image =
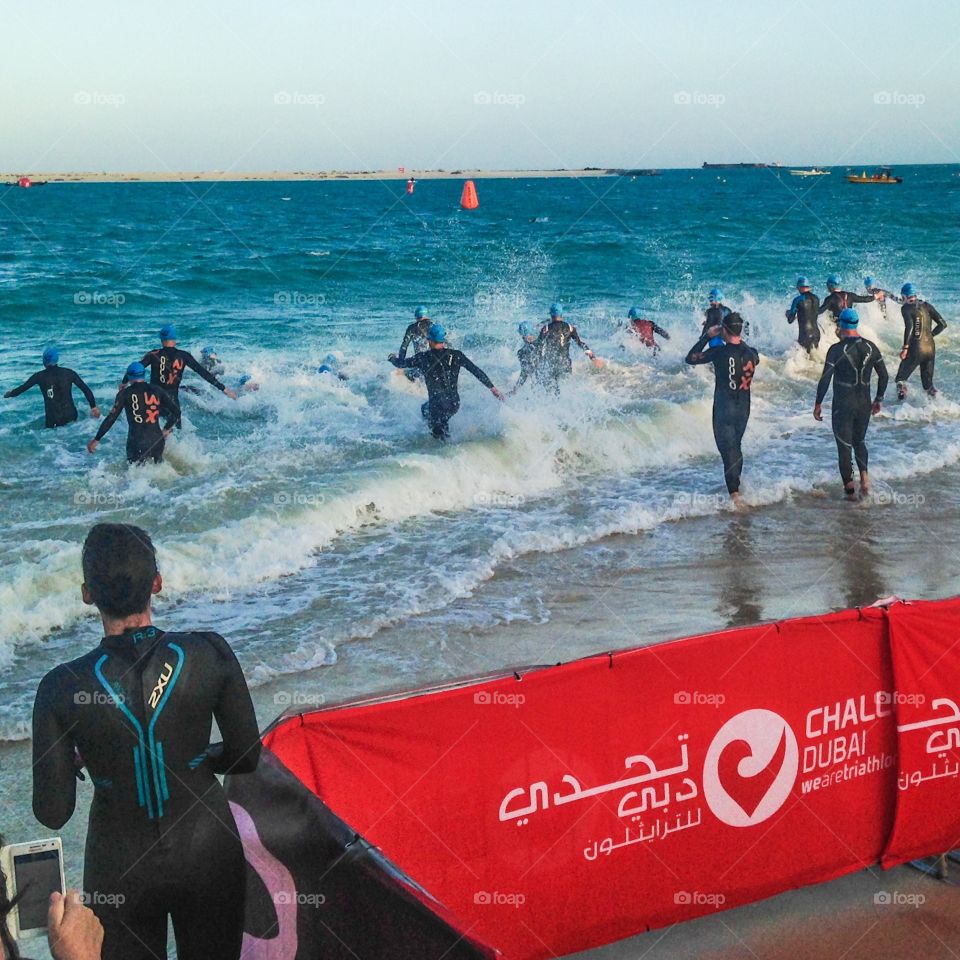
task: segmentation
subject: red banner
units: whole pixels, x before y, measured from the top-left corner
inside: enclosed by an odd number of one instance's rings
[[[892,827],[897,783],[895,700],[886,611],[869,609],[726,632],[631,650],[415,696],[317,711],[279,722],[264,743],[328,807],[447,908],[463,930],[514,960],[562,955],[860,869],[879,860]],[[921,607],[900,608],[906,618]]]
[[[882,859],[885,868],[919,857],[960,847],[960,598],[936,604],[904,604],[890,609],[890,634],[896,690],[895,696],[899,736],[899,755],[895,825]]]

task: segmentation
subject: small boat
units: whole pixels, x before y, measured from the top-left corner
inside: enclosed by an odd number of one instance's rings
[[[903,178],[898,176],[894,176],[891,168],[885,167],[876,172],[868,175],[866,171],[859,175],[855,174],[851,174],[846,177],[848,183],[898,184],[903,182]]]
[[[789,171],[792,176],[807,177],[830,175],[831,171],[821,169],[815,167],[809,170],[803,169],[792,169]]]

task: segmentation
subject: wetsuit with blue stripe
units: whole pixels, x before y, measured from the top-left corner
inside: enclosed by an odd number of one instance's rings
[[[216,774],[249,772],[256,768],[261,746],[253,706],[240,666],[226,640],[214,633],[168,633],[151,626],[104,638],[95,650],[48,673],[39,686],[33,717],[34,814],[46,826],[57,831],[74,813],[76,798],[76,756],[81,756],[94,785],[86,845],[84,888],[106,931],[103,960],[153,960],[165,957],[168,917],[172,917],[180,960],[236,960],[241,948],[244,904],[244,854],[230,809]],[[210,747],[211,723],[215,718],[224,743]]]

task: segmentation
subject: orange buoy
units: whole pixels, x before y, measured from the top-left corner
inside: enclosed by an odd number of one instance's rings
[[[415,179],[411,177],[407,182],[406,187],[406,192],[409,196],[414,193],[415,183]]]
[[[32,186],[32,183],[29,177],[23,176],[18,181],[18,185],[22,188],[28,188]]]
[[[477,191],[473,180],[467,180],[464,185],[460,203],[462,208],[470,210],[478,208],[479,203]]]

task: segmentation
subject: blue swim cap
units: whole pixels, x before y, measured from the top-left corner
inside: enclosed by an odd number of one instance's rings
[[[53,347],[48,347],[43,351],[42,360],[44,367],[48,367],[57,366],[59,361],[59,352],[57,348]]]
[[[173,324],[166,324],[161,327],[160,335],[161,342],[163,342],[177,339],[176,329]]]
[[[917,296],[916,290],[914,284],[911,282],[906,282],[901,289],[901,297],[910,297]]]
[[[206,357],[216,354],[215,347],[207,345],[209,346],[204,346],[201,350],[201,356]]]
[[[641,309],[637,306],[632,306],[628,312],[628,319],[632,320],[641,318]]]
[[[427,315],[426,307],[422,305],[417,306],[414,312],[414,316],[417,320],[425,318]]]
[[[863,281],[865,289],[870,289],[876,286],[876,281],[874,277],[870,276],[866,276]]]
[[[534,330],[532,324],[527,321],[523,321],[518,326],[518,332],[521,337],[534,336]]]
[[[854,329],[858,326],[859,320],[859,315],[856,309],[850,308],[846,308],[840,312],[838,320],[841,327],[845,329]]]
[[[433,323],[429,329],[427,334],[427,338],[430,342],[437,343],[445,343],[447,334],[444,327],[438,323]]]
[[[811,287],[807,277],[803,276],[797,277],[796,286],[798,289],[802,287]]]
[[[829,288],[831,286],[836,287],[840,287],[842,281],[840,277],[836,274],[832,274],[828,276],[826,283]]]
[[[559,302],[555,302],[550,306],[549,312],[550,318],[557,318],[563,316],[563,306]]]
[[[723,298],[722,292],[717,288],[713,288],[709,291],[708,298],[710,302],[722,302]]]
[[[339,362],[338,358],[332,353],[328,353],[324,359],[324,364],[337,365]]]
[[[250,374],[245,374],[240,377],[238,382],[241,387],[248,383],[252,378]]]
[[[715,336],[709,340],[707,345],[709,348],[713,348],[724,345],[726,341],[720,336]]]
[[[129,364],[126,373],[127,379],[133,381],[142,381],[145,377],[145,368],[143,364],[138,361]]]

